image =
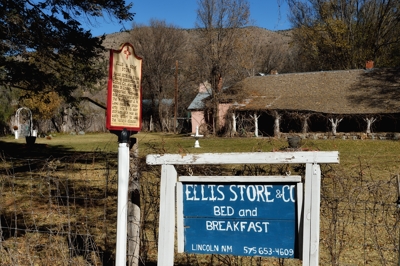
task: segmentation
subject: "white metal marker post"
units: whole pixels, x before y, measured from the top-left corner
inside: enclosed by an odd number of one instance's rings
[[[127,234],[127,212],[129,177],[129,136],[128,132],[125,128],[121,133],[119,140],[118,155],[118,195],[117,218],[117,228],[116,251],[116,261],[115,265],[126,265]]]
[[[129,43],[124,43],[119,50],[110,50],[109,71],[107,91],[107,107],[106,126],[109,131],[118,135],[119,146],[118,151],[118,206],[117,221],[116,266],[126,265],[127,241],[127,230],[128,224],[127,220],[128,206],[129,176],[129,166],[130,154],[129,139],[130,135],[140,131],[142,123],[142,89],[141,85],[142,75],[142,59],[136,56],[133,46]],[[131,238],[129,243],[132,243]]]
[[[195,135],[190,135],[195,138],[195,143],[194,147],[196,148],[200,148],[199,139],[200,138],[204,136],[202,135],[200,135],[199,132],[199,128],[197,125],[196,130],[196,131]]]

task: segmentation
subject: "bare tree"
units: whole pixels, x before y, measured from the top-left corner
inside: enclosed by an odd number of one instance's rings
[[[240,36],[240,28],[248,24],[250,13],[249,4],[247,0],[198,0],[197,21],[196,25],[198,34],[195,51],[198,58],[198,73],[200,74],[201,82],[206,81],[210,82],[211,86],[212,103],[210,108],[213,118],[213,133],[216,134],[220,129],[218,104],[219,105],[223,85],[233,82],[235,79],[234,75],[229,75],[231,71],[231,60]]]
[[[293,41],[299,49],[299,54],[302,58],[303,63],[308,65],[309,70],[330,69],[347,69],[364,67],[367,60],[373,60],[381,66],[396,66],[398,63],[400,47],[399,27],[400,7],[399,1],[393,0],[350,0],[346,1],[340,0],[277,0],[280,2],[285,1],[289,4],[290,20],[293,26]]]
[[[236,71],[235,77],[242,78],[254,76],[260,73],[270,73],[271,70],[275,69],[280,72],[286,70],[287,61],[286,58],[289,51],[289,37],[276,32],[270,32],[267,34],[265,29],[254,27],[241,28],[239,38],[233,54],[230,61],[230,69]]]
[[[143,58],[143,73],[142,79],[143,95],[152,101],[153,110],[158,110],[154,113],[153,117],[161,130],[169,130],[167,122],[173,109],[166,106],[165,99],[174,99],[174,77],[176,61],[183,57],[183,49],[186,41],[186,37],[183,31],[172,25],[160,20],[150,20],[150,26],[138,25],[131,31],[131,44],[136,48],[136,53]]]

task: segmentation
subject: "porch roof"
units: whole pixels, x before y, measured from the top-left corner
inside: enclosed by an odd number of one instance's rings
[[[234,85],[233,89],[245,92],[248,96],[242,101],[237,103],[236,108],[240,110],[287,110],[306,111],[336,114],[355,114],[400,113],[400,68],[393,69],[352,70],[338,71],[328,71],[301,73],[284,74],[249,77]]]

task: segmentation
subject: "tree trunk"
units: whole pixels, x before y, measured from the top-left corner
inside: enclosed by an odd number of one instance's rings
[[[303,119],[302,132],[304,134],[308,133],[309,125],[308,127],[308,122],[309,116],[307,115],[302,117],[304,118]]]
[[[168,118],[164,118],[160,121],[162,121],[163,129],[162,131],[165,132],[170,132],[169,127],[170,129],[169,124],[169,120]]]
[[[274,114],[275,119],[274,128],[274,136],[278,138],[280,137],[280,119],[281,117],[277,111],[275,111]]]
[[[154,130],[153,118],[154,117],[150,116],[149,129],[150,132],[153,132]]]
[[[215,67],[212,71],[211,75],[212,77],[212,83],[211,81],[213,92],[212,90],[213,104],[213,126],[214,124],[213,130],[214,135],[218,135],[221,129],[220,112],[220,95],[222,91],[222,79],[220,71],[218,67]]]
[[[162,132],[165,132],[164,115],[163,116],[162,105],[162,101],[163,100],[159,99],[158,106],[158,122],[160,126]]]
[[[139,169],[138,148],[138,144],[135,138],[131,138],[130,165],[130,176],[128,192],[128,210],[127,233],[127,250],[128,266],[139,266],[140,235],[140,185],[139,181],[140,177]]]
[[[220,114],[219,105],[219,92],[215,91],[213,111],[213,123],[214,127],[213,130],[214,135],[218,135],[219,129],[220,131],[220,127],[219,112]]]
[[[60,129],[57,123],[54,118],[54,116],[51,120],[52,123],[58,134],[59,132],[60,134]]]
[[[68,131],[69,119],[68,109],[66,108],[64,108],[63,111],[62,128],[62,132],[64,133]]]
[[[177,126],[178,101],[178,60],[176,60],[175,67],[175,85],[174,102],[174,129],[173,131],[176,135],[177,131]]]

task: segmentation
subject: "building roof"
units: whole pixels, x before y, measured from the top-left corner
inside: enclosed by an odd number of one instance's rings
[[[236,108],[243,110],[287,110],[306,111],[336,114],[355,114],[400,113],[400,69],[374,69],[368,70],[325,71],[317,72],[283,74],[249,77],[231,87],[239,91],[244,91],[247,96],[244,100],[236,105]]]
[[[142,102],[142,108],[143,112],[148,112],[153,110],[152,104],[152,100],[150,99],[143,99]],[[174,99],[163,99],[162,98],[161,103],[163,106],[172,107],[174,104]],[[158,107],[158,100],[155,100],[155,103]]]
[[[206,107],[205,106],[204,100],[210,96],[211,94],[208,92],[199,92],[191,103],[188,108],[188,110],[202,110]]]

